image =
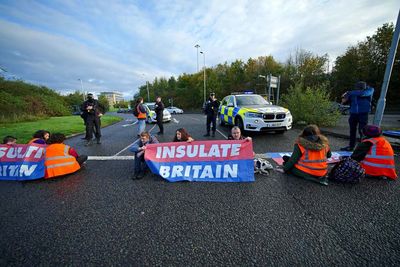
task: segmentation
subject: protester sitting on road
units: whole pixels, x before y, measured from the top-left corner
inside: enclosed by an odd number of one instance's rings
[[[284,172],[293,174],[302,178],[326,185],[328,184],[326,175],[328,170],[327,158],[331,158],[331,153],[328,140],[325,136],[321,135],[319,128],[315,125],[307,125],[297,139],[291,157],[287,156],[283,156],[284,163],[283,168]]]
[[[183,128],[179,128],[176,132],[176,133],[174,137],[173,142],[190,142],[194,141],[194,140],[188,132]]]
[[[3,144],[10,145],[14,145],[16,144],[17,138],[16,138],[12,136],[7,136],[3,138]]]
[[[45,179],[47,179],[72,173],[78,171],[81,167],[82,164],[86,161],[88,157],[84,155],[79,156],[75,150],[69,146],[63,143],[66,138],[64,134],[56,133],[52,134],[49,140],[49,144],[46,148],[45,163],[46,170],[45,171]]]
[[[48,141],[50,136],[50,132],[46,130],[38,130],[33,134],[33,138],[27,143],[30,144],[34,143],[37,144],[46,144]]]
[[[250,141],[253,139],[250,137],[246,137],[241,134],[241,130],[240,129],[238,126],[233,126],[231,130],[231,134],[228,136],[228,140],[245,140]]]
[[[132,146],[130,147],[130,151],[135,153],[135,157],[134,176],[131,178],[134,180],[138,179],[142,179],[147,171],[148,167],[145,161],[144,156],[145,151],[148,144],[154,144],[159,143],[159,142],[156,137],[150,135],[147,131],[143,131],[140,135],[140,140]]]
[[[388,178],[393,180],[397,179],[396,169],[395,171],[394,153],[391,145],[382,135],[382,131],[380,127],[372,125],[367,125],[362,129],[362,133],[364,138],[361,143],[357,145],[351,156],[353,159],[361,163],[361,165],[365,170],[366,176],[381,178]]]

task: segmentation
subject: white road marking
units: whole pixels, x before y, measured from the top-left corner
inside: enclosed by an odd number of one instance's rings
[[[88,156],[88,160],[95,160],[99,161],[112,160],[134,160],[135,158],[135,156]]]
[[[122,127],[126,127],[135,125],[136,123],[137,125],[137,121],[134,122],[130,124],[126,124],[122,125]]]
[[[178,124],[180,122],[174,118],[172,120],[173,122]]]
[[[137,139],[132,143],[130,144],[126,147],[114,155],[114,157],[117,156],[129,148],[134,144],[140,140],[139,138]],[[155,125],[149,130],[147,131],[150,132],[154,129],[156,125]]]
[[[217,128],[216,131],[222,135],[225,139],[228,139],[228,137],[219,130]]]
[[[132,119],[127,119],[124,121],[128,122],[132,122],[134,120]]]

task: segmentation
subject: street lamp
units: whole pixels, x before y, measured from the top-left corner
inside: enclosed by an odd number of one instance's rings
[[[197,44],[194,46],[197,50],[197,54],[196,52],[197,58],[197,72],[199,72],[199,67],[198,52],[198,48],[201,46]]]
[[[83,95],[83,99],[85,102],[85,92],[83,90],[83,86],[82,79],[78,78],[79,82],[80,80],[81,86],[81,90]]]
[[[207,102],[206,101],[206,72],[205,57],[205,53],[204,51],[200,51],[201,54],[203,54],[203,65],[204,81],[204,101],[203,103]]]

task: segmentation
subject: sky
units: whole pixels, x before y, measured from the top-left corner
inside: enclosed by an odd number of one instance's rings
[[[104,91],[122,92],[126,99],[130,99],[146,81],[153,81],[155,77],[168,77],[194,73],[205,65],[209,67],[239,59],[245,62],[250,58],[272,55],[276,60],[283,63],[300,48],[318,55],[328,54],[332,62],[349,47],[375,33],[378,27],[390,22],[396,23],[400,5],[398,0],[338,0],[334,1],[280,0],[195,0],[153,0],[146,1],[124,0],[51,0],[47,1],[21,0],[0,0],[0,75],[10,79],[20,79],[33,84],[44,85],[64,95],[78,90],[97,94]],[[200,44],[198,50],[193,46]],[[205,54],[196,54],[202,50]]]

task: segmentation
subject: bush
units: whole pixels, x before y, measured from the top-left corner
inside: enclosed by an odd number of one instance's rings
[[[335,126],[341,114],[336,110],[332,110],[332,103],[330,99],[330,95],[327,90],[327,86],[325,85],[304,88],[303,83],[301,82],[297,82],[294,87],[290,87],[287,94],[285,94],[282,98],[283,105],[287,107],[291,112],[295,123],[303,121],[309,124],[315,124],[319,126]]]

